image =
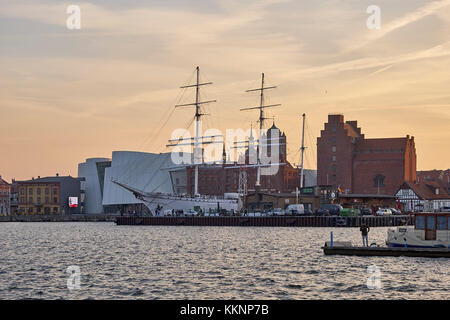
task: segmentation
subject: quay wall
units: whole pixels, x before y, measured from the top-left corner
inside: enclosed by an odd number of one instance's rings
[[[116,218],[116,225],[142,225],[165,226],[223,226],[262,227],[355,227],[359,227],[363,222],[370,227],[398,226],[407,225],[413,225],[414,217],[407,215],[397,215],[395,216],[378,216],[348,217],[326,216],[322,217],[314,216],[292,216],[270,217],[249,217],[235,216],[229,217],[225,216],[215,217],[199,217],[195,216],[191,217],[130,217],[122,216]],[[345,223],[339,223],[340,221]]]
[[[117,215],[97,214],[75,214],[73,215],[20,215],[0,216],[0,222],[115,222]]]

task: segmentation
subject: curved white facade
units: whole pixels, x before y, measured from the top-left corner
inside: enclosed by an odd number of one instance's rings
[[[84,212],[90,214],[94,214],[103,213],[101,185],[97,168],[97,163],[100,162],[109,161],[109,158],[88,158],[86,162],[78,164],[78,177],[85,177],[85,189],[84,208]]]
[[[157,154],[127,151],[115,151],[112,155],[112,164],[110,168],[106,168],[105,175],[103,196],[103,200],[102,204],[105,206],[127,204],[139,204],[143,201],[136,199],[132,193],[113,183],[113,179],[125,184],[132,186],[137,189],[147,192],[154,192],[173,193],[173,188],[169,170],[163,168],[173,167],[176,165],[172,162],[170,153]]]

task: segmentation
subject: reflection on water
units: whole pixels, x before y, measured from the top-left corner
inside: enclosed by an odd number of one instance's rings
[[[359,244],[360,240],[359,228],[299,228],[132,226],[117,226],[111,223],[1,223],[0,228],[2,246],[0,253],[0,299],[449,299],[450,260],[443,258],[324,256],[320,248],[329,238],[330,231],[334,231],[334,240],[349,240]],[[80,270],[80,289],[68,290],[67,281],[71,275],[66,271],[69,266],[78,266]],[[379,266],[381,289],[367,289],[367,279],[372,275],[368,272],[368,266]],[[369,243],[384,244],[387,228],[372,228],[369,237]]]

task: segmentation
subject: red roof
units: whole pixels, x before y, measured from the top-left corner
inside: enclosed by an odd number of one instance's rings
[[[406,182],[398,189],[405,189],[407,188],[412,189],[415,194],[420,198],[426,200],[431,200],[450,199],[450,196],[448,192],[446,187],[439,181],[422,181],[418,183],[410,182]],[[438,190],[438,192],[435,191]]]

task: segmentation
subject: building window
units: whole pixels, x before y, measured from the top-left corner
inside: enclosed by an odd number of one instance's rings
[[[336,165],[333,165],[331,166],[332,172],[336,172]]]
[[[57,197],[53,198],[53,203],[56,204],[58,203],[58,199],[56,198]]]
[[[32,195],[33,193],[33,189],[31,188],[29,188],[29,194]]]
[[[50,200],[49,202],[49,197],[46,197],[45,199],[45,203],[48,204],[49,204]]]
[[[57,193],[57,188],[53,188],[53,194],[56,195]]]
[[[384,179],[385,177],[383,175],[379,174],[378,175],[377,174],[373,180],[374,180],[374,186],[377,187],[382,187],[386,186],[384,184]]]
[[[25,189],[24,188],[20,188],[20,195],[24,195],[25,193]]]
[[[421,230],[425,229],[425,217],[423,216],[416,216],[415,221],[416,219],[415,223],[416,225],[416,229]]]
[[[447,217],[445,216],[438,216],[437,219],[437,230],[447,230]]]
[[[333,155],[332,157],[332,161],[334,161],[335,163],[336,159],[336,156]]]
[[[40,195],[41,193],[41,189],[39,188],[37,188],[37,194]]]
[[[336,152],[336,146],[332,146],[332,152]]]
[[[336,126],[332,126],[332,129],[331,127],[332,132],[336,132]]]
[[[32,204],[33,203],[33,199],[31,196],[29,199],[29,203]]]
[[[336,181],[336,174],[333,174],[332,176],[332,180],[335,181]]]
[[[49,195],[49,188],[45,188],[45,194],[48,195]]]
[[[337,137],[333,136],[332,135],[331,140],[332,143],[336,143],[336,138]]]

